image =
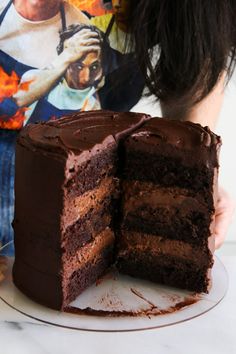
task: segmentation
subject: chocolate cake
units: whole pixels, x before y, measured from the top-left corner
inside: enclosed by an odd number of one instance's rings
[[[214,240],[211,232],[214,221],[214,206],[217,190],[218,155],[220,139],[207,128],[203,128],[199,125],[149,117],[143,114],[95,111],[73,115],[58,120],[26,126],[20,134],[16,149],[15,216],[13,224],[15,233],[15,261],[13,269],[13,281],[20,290],[36,301],[52,308],[62,310],[84,290],[103,274],[115,261],[120,271],[135,276],[199,292],[207,291],[209,287],[209,272],[213,263]]]
[[[199,292],[207,292],[209,285],[209,270],[213,264],[214,240],[212,234],[212,229],[214,222],[214,204],[217,193],[218,151],[221,140],[208,129],[192,123],[153,118],[125,140],[124,147],[124,159],[122,217],[117,259],[120,271],[135,276],[166,284]]]
[[[83,113],[44,123],[25,126],[17,142],[16,155],[15,208],[14,228],[15,234],[15,261],[13,269],[13,278],[16,286],[31,298],[43,304],[56,309],[61,309],[73,300],[87,287],[103,274],[113,261],[114,238],[113,221],[113,204],[117,198],[118,188],[117,170],[118,162],[118,142],[127,134],[140,126],[147,117],[143,114],[117,114],[109,112],[97,112]]]

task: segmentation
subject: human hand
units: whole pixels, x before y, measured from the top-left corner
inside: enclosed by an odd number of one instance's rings
[[[214,233],[215,239],[215,248],[217,249],[222,246],[223,243],[226,237],[227,232],[230,224],[232,220],[235,209],[235,202],[227,192],[221,187],[219,187],[218,197],[215,214],[215,229]]]
[[[90,29],[86,28],[85,28],[75,34],[64,42],[64,49],[61,55],[64,59],[65,60],[67,61],[68,65],[78,60],[85,54],[89,52],[96,51],[100,51],[101,49],[101,40],[99,37],[98,33]]]

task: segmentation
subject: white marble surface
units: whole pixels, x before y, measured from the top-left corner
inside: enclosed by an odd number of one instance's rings
[[[226,296],[223,301],[209,312],[199,317],[183,323],[161,329],[136,332],[120,333],[98,333],[68,330],[40,323],[32,320],[18,313],[0,301],[0,354],[65,354],[70,353],[93,354],[128,354],[132,353],[139,354],[157,354],[155,353],[168,354],[232,354],[236,353],[236,305],[235,301],[236,297],[236,254],[220,256],[229,274],[229,288]]]

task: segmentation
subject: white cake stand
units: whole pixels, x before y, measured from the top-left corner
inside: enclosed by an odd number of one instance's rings
[[[150,329],[173,325],[185,321],[192,319],[205,313],[215,307],[224,297],[227,291],[228,285],[228,278],[226,270],[219,259],[215,256],[215,261],[212,272],[212,286],[209,294],[203,294],[197,295],[193,293],[155,284],[150,282],[132,278],[127,276],[119,275],[116,272],[110,273],[88,289],[74,301],[70,305],[73,312],[80,308],[80,314],[62,313],[37,304],[28,298],[15,287],[12,281],[11,272],[13,260],[9,260],[8,272],[5,279],[0,285],[0,299],[12,308],[25,315],[38,321],[53,325],[77,330],[94,331],[105,331],[109,332],[120,331],[133,331]]]

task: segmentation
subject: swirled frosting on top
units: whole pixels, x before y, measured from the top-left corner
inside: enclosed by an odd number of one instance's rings
[[[91,151],[95,147],[98,149],[113,143],[130,133],[131,133],[148,119],[147,115],[139,113],[117,113],[109,111],[91,111],[89,112],[83,112],[72,115],[56,120],[51,120],[47,122],[40,122],[36,124],[29,124],[23,129],[20,135],[19,142],[29,147],[36,148],[46,149],[51,152],[59,153],[66,156],[69,152],[78,155],[86,151]]]
[[[143,151],[154,154],[161,149],[163,153],[171,155],[181,153],[182,158],[194,161],[195,163],[200,162],[204,162],[208,163],[212,162],[211,165],[218,166],[218,151],[221,145],[221,138],[215,134],[207,127],[203,127],[199,124],[161,118],[162,119],[152,118],[141,127],[134,132],[127,140],[126,143],[132,150]]]

